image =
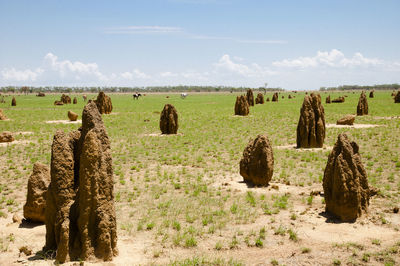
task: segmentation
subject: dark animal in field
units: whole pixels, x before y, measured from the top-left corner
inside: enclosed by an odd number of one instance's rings
[[[139,93],[135,93],[134,95],[133,93],[133,99],[134,99],[138,100],[139,98],[139,97],[143,96]]]

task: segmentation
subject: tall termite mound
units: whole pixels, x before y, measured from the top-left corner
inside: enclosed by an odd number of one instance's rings
[[[178,126],[179,128],[178,121],[178,116],[176,108],[172,105],[170,104],[166,104],[163,109],[160,115],[160,129],[163,135],[164,134],[177,134]]]
[[[395,99],[395,103],[400,103],[400,91],[398,91],[396,95],[395,93],[394,101]]]
[[[71,103],[71,99],[68,95],[62,94],[60,101],[64,104],[69,104]]]
[[[243,157],[240,162],[240,174],[244,179],[245,182],[249,182],[255,185],[267,186],[272,178],[273,172],[274,161],[272,147],[269,141],[267,136],[262,135],[258,135],[255,139],[250,141],[245,149],[243,153]]]
[[[300,116],[297,128],[297,148],[321,148],[323,145],[325,137],[325,124],[324,109],[321,103],[321,96],[318,94],[311,93],[311,95],[305,95],[302,107],[300,111]]]
[[[43,251],[55,251],[56,261],[61,262],[80,259],[80,260],[101,259],[109,262],[118,252],[116,246],[117,242],[116,221],[113,191],[113,174],[110,142],[100,114],[94,102],[89,102],[84,108],[82,116],[82,127],[67,134],[60,130],[56,132],[53,139],[51,159],[51,179],[47,194],[45,215],[46,231],[46,243]]]
[[[368,104],[366,95],[364,91],[363,91],[360,96],[359,101],[357,107],[357,114],[358,116],[367,115],[368,113]]]
[[[247,101],[249,105],[250,106],[254,106],[254,100],[253,91],[250,89],[248,89],[246,95]]]
[[[237,96],[235,106],[235,115],[243,116],[247,116],[249,113],[249,106],[246,98],[244,97],[246,96],[240,95],[242,96]]]
[[[338,217],[343,221],[353,221],[362,215],[362,213],[367,211],[369,203],[369,190],[367,174],[360,157],[358,145],[354,142],[350,142],[346,134],[342,133],[338,135],[337,141],[333,149],[328,158],[327,164],[324,172],[323,183],[324,194],[326,206],[326,211]]]
[[[256,104],[264,104],[264,97],[262,93],[258,93],[255,101]]]
[[[111,98],[108,96],[102,91],[98,94],[96,101],[95,99],[95,101],[100,114],[109,114],[111,113],[113,108]]]
[[[272,97],[272,102],[277,102],[278,100],[278,94],[279,93],[275,92]]]
[[[330,96],[329,94],[326,98],[326,104],[330,104],[331,102]]]

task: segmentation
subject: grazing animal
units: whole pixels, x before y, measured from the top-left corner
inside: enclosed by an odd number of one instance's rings
[[[134,95],[133,93],[133,98],[137,100],[138,100],[140,96],[143,96],[139,93],[135,93]]]
[[[181,93],[181,98],[183,99],[187,97],[189,95],[186,93]]]
[[[85,95],[82,96],[84,101],[85,103],[87,99],[87,96]]]

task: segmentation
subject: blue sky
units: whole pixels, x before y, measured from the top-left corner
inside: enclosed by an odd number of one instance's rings
[[[268,1],[244,0],[90,0],[0,0],[0,86],[14,85],[118,86],[187,85],[221,85],[258,87],[268,83],[268,87],[282,87],[288,89],[317,89],[322,86],[336,86],[344,84],[365,84],[400,83],[400,21],[398,17],[400,0],[339,0],[335,1],[297,0]]]

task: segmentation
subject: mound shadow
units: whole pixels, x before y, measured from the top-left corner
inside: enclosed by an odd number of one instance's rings
[[[343,221],[339,219],[339,218],[332,214],[328,212],[324,211],[323,211],[319,213],[319,215],[325,218],[326,218],[325,223],[338,224],[342,224],[346,223],[350,224],[355,222],[357,220],[349,221]]]

